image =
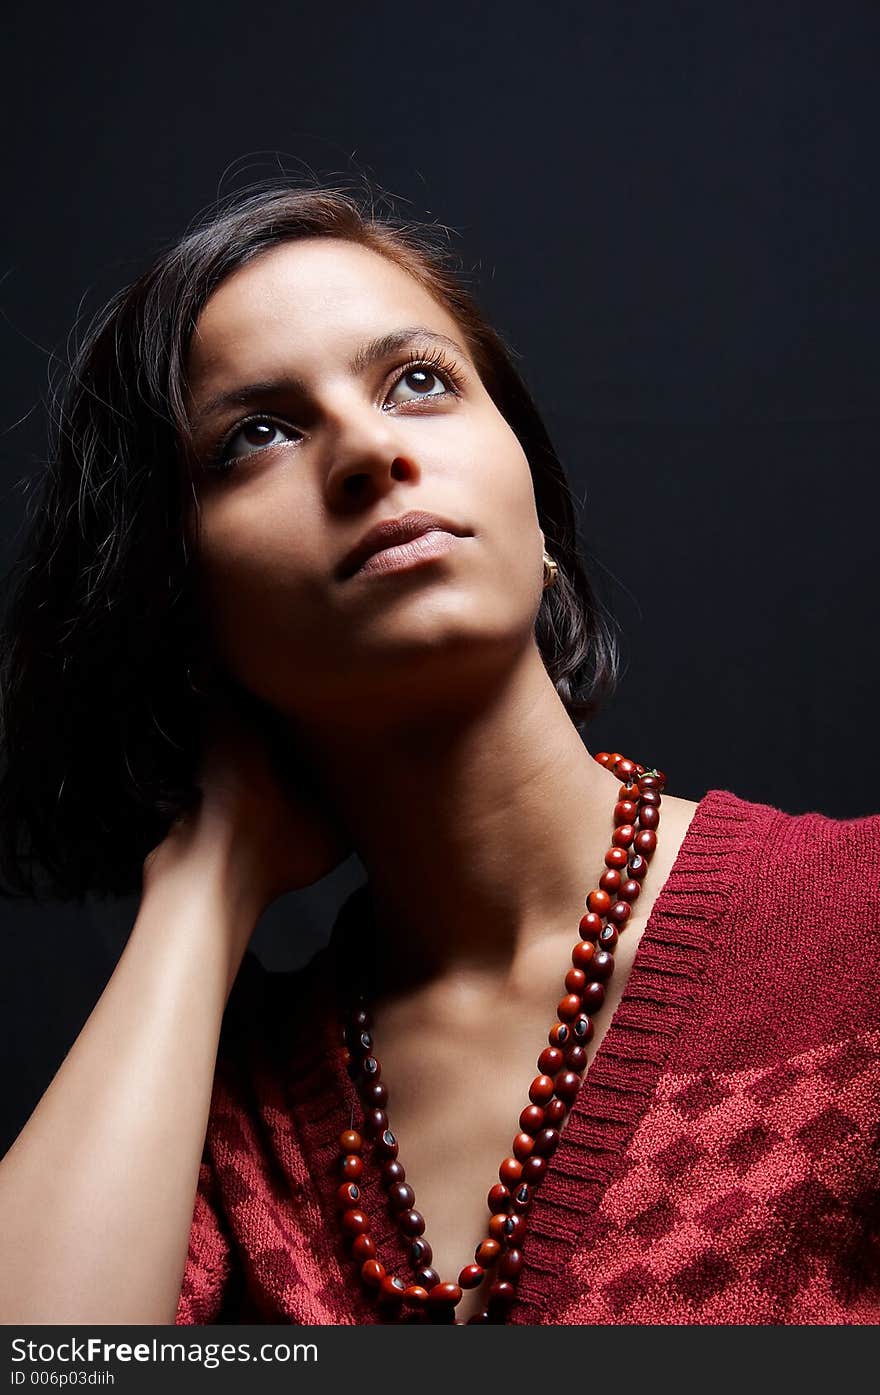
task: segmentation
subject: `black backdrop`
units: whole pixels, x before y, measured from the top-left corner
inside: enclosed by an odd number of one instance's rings
[[[72,6],[14,5],[3,71],[6,216],[1,296],[3,564],[11,558],[25,512],[21,481],[39,472],[45,443],[43,399],[51,355],[63,355],[75,319],[101,302],[217,196],[279,170],[368,178],[400,198],[408,215],[448,223],[485,308],[515,348],[572,478],[599,590],[621,625],[626,671],[616,701],[588,733],[590,750],[616,747],[668,771],[670,791],[692,800],[717,787],[794,812],[817,810],[841,818],[880,811],[876,597],[878,568],[877,395],[880,306],[877,160],[880,12],[874,3],[540,3],[312,5]],[[94,903],[85,910],[0,901],[4,942],[0,981],[4,1090],[2,1150],[23,1125],[106,984],[136,914],[136,901]],[[323,940],[338,901],[363,875],[355,858],[322,884],[274,905],[256,930],[255,949],[272,968],[300,963]]]

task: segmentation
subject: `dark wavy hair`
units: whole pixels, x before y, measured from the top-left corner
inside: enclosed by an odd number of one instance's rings
[[[86,895],[126,895],[141,888],[143,861],[177,816],[198,800],[199,704],[187,681],[186,666],[198,649],[199,621],[194,585],[193,468],[185,403],[187,347],[200,310],[225,277],[279,243],[318,235],[344,238],[377,251],[412,274],[457,321],[487,391],[520,441],[532,472],[539,522],[559,569],[556,585],[544,592],[534,630],[541,655],[566,710],[578,729],[595,716],[616,686],[621,663],[613,623],[594,592],[579,555],[575,512],[566,476],[510,349],[481,314],[442,225],[407,222],[391,208],[378,215],[374,190],[283,179],[238,193],[214,208],[92,317],[70,363],[50,389],[50,455],[18,555],[3,580],[7,591],[0,658],[0,874],[4,896],[85,901]]]

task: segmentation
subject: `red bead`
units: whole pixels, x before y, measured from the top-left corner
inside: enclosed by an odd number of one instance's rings
[[[582,968],[572,968],[567,973],[564,981],[564,985],[568,993],[573,995],[577,995],[581,992],[586,981],[586,974]],[[555,1067],[549,1067],[545,1069],[552,1069]]]
[[[508,1209],[511,1198],[511,1192],[507,1187],[500,1183],[496,1183],[490,1190],[487,1197],[487,1202],[490,1212],[495,1212]]]
[[[555,1152],[560,1140],[560,1134],[556,1129],[547,1128],[538,1133],[534,1141],[534,1152],[541,1156],[549,1158]]]
[[[380,1136],[388,1126],[388,1114],[382,1109],[375,1108],[367,1111],[364,1118],[364,1127],[366,1132],[372,1137]]]
[[[533,1133],[543,1126],[544,1120],[544,1110],[539,1106],[531,1104],[523,1109],[519,1117],[519,1125],[524,1132]],[[560,1057],[563,1052],[559,1051]]]
[[[388,1188],[388,1197],[389,1203],[394,1211],[405,1210],[410,1208],[414,1205],[415,1195],[413,1188],[408,1183],[397,1183]]]
[[[508,1308],[515,1298],[515,1286],[507,1280],[500,1280],[490,1285],[487,1295],[487,1303],[490,1309],[494,1306]]]
[[[586,1044],[592,1039],[594,1032],[593,1024],[590,1018],[585,1015],[581,1015],[572,1025],[572,1032],[574,1041],[579,1044]]]
[[[344,1212],[341,1218],[342,1227],[348,1235],[353,1236],[368,1231],[370,1227],[370,1221],[364,1212],[359,1209],[349,1209]]]
[[[611,764],[612,758],[611,754],[607,752],[602,752],[594,754],[594,759],[601,765],[607,768]]]
[[[639,805],[637,801],[627,799],[623,799],[618,801],[615,805],[613,813],[613,821],[616,826],[620,826],[625,824],[634,822],[639,810]]]
[[[595,940],[600,933],[603,925],[603,918],[595,912],[590,911],[581,918],[579,925],[579,932],[582,938],[586,940]]]
[[[548,1034],[548,1040],[550,1044],[561,1048],[568,1044],[571,1039],[571,1028],[565,1023],[556,1023],[550,1030]]]
[[[503,1236],[497,1237],[504,1240],[505,1244],[514,1247],[521,1243],[525,1236],[527,1225],[524,1215],[518,1213],[505,1217],[503,1228]]]
[[[348,1154],[341,1160],[340,1169],[341,1174],[345,1179],[355,1181],[360,1178],[363,1172],[363,1160],[356,1154]]]
[[[574,1100],[581,1086],[581,1078],[573,1071],[563,1071],[556,1077],[554,1085],[557,1097],[568,1103]]]
[[[423,1234],[425,1229],[425,1221],[420,1212],[412,1208],[399,1212],[395,1219],[399,1228],[404,1235],[414,1237]]]
[[[386,1277],[386,1271],[384,1266],[378,1261],[374,1259],[369,1259],[361,1265],[360,1274],[363,1281],[368,1287],[378,1288]]]
[[[618,928],[624,925],[629,919],[632,913],[631,905],[625,901],[617,901],[612,906],[609,912],[609,922],[615,924]]]
[[[500,1279],[515,1279],[522,1270],[524,1259],[522,1251],[516,1248],[510,1248],[500,1258],[496,1271]]]
[[[642,829],[654,830],[659,826],[660,818],[659,810],[650,806],[646,806],[641,809],[639,816],[639,823]]]
[[[528,1210],[531,1204],[531,1193],[528,1183],[521,1183],[516,1189],[513,1195],[513,1209],[515,1213],[521,1214]]]
[[[405,1169],[398,1159],[394,1158],[389,1158],[382,1164],[381,1172],[383,1184],[387,1186],[396,1183],[404,1181],[406,1176]]]
[[[573,1020],[581,1010],[582,1004],[581,996],[577,994],[568,994],[561,999],[557,1005],[557,1016],[563,1021],[567,1022]]]
[[[657,842],[657,834],[652,830],[647,829],[638,833],[635,838],[634,844],[636,851],[645,857],[650,858],[656,848]]]
[[[565,1062],[568,1069],[574,1071],[581,1072],[586,1068],[587,1062],[587,1055],[583,1046],[577,1044],[570,1047],[566,1053]]]
[[[507,1222],[514,1218],[508,1213],[496,1213],[489,1218],[488,1227],[490,1237],[502,1243],[506,1242],[506,1234],[505,1227]]]
[[[634,762],[627,758],[623,758],[615,763],[613,770],[615,775],[622,780],[629,782],[635,777],[636,771],[636,766]]]
[[[643,880],[648,870],[648,861],[640,852],[630,856],[628,863],[628,871],[630,877],[639,881]]]
[[[545,1119],[546,1125],[556,1127],[563,1121],[567,1112],[567,1105],[562,1099],[554,1098],[545,1106]]]
[[[600,876],[599,883],[599,889],[605,891],[613,897],[617,895],[622,879],[621,872],[615,869],[608,869]]]
[[[362,1139],[360,1134],[353,1130],[345,1130],[339,1136],[339,1144],[344,1153],[360,1153],[362,1146]]]
[[[591,968],[591,973],[599,980],[607,981],[611,976],[613,972],[615,963],[613,955],[604,950],[598,950],[595,956]]]
[[[619,896],[620,900],[631,903],[635,901],[640,894],[641,888],[639,881],[633,878],[629,878],[622,882],[619,892]]]
[[[440,1282],[440,1277],[436,1270],[430,1267],[423,1267],[416,1271],[414,1277],[417,1284],[425,1288],[429,1294],[432,1288]]]
[[[660,782],[657,777],[649,774],[645,774],[640,777],[637,783],[639,787],[640,791],[651,790],[660,790]]]
[[[499,1242],[491,1238],[486,1238],[475,1249],[475,1262],[485,1268],[493,1266],[502,1252],[502,1247]]]
[[[659,809],[662,804],[662,795],[656,790],[649,789],[641,792],[640,799],[640,808],[653,807]]]
[[[399,1150],[399,1145],[397,1140],[390,1128],[386,1128],[378,1140],[376,1147],[379,1156],[396,1158]]]
[[[397,1276],[386,1275],[381,1282],[379,1292],[383,1300],[398,1303],[403,1301],[407,1286],[405,1282]]]
[[[414,1308],[424,1308],[427,1304],[429,1295],[427,1289],[420,1285],[411,1285],[404,1289],[403,1300]]]
[[[617,926],[610,922],[604,929],[597,943],[599,947],[605,950],[612,950],[618,941],[619,935]]]
[[[564,1057],[561,1049],[554,1047],[548,1046],[541,1053],[538,1059],[537,1064],[539,1071],[546,1075],[555,1074],[561,1067]]]
[[[502,1162],[499,1168],[499,1178],[503,1184],[509,1185],[518,1181],[520,1177],[522,1165],[519,1160],[512,1156],[508,1156]]]
[[[572,951],[572,960],[575,967],[586,973],[589,969],[596,949],[595,943],[590,941],[581,941],[574,945]]]
[[[376,1108],[384,1108],[388,1101],[388,1090],[386,1084],[380,1080],[373,1080],[363,1085],[362,1097],[367,1105]]]
[[[472,1289],[478,1287],[485,1275],[485,1270],[479,1265],[475,1263],[466,1266],[461,1270],[458,1279],[458,1284],[461,1289]]]
[[[531,1187],[539,1183],[547,1169],[547,1159],[533,1153],[522,1165],[522,1180]]]
[[[589,893],[587,900],[588,910],[600,916],[604,916],[611,905],[611,898],[608,893],[600,890],[596,890]]]
[[[411,1241],[409,1248],[411,1262],[414,1268],[424,1267],[431,1264],[433,1259],[433,1253],[431,1245],[422,1237],[417,1237]]]
[[[607,868],[615,870],[621,870],[626,865],[627,859],[627,855],[626,850],[618,847],[610,847],[606,853],[604,860]]]
[[[616,846],[623,849],[627,848],[631,845],[636,834],[633,824],[629,823],[618,826],[614,831],[612,835],[612,843]]]
[[[514,1138],[512,1146],[512,1150],[515,1157],[521,1162],[533,1152],[534,1144],[534,1140],[530,1135],[524,1132],[520,1132]]]
[[[381,1072],[381,1067],[377,1058],[371,1055],[364,1057],[360,1064],[360,1068],[366,1078],[370,1080],[378,1080]]]
[[[355,1182],[345,1182],[338,1188],[336,1196],[337,1205],[340,1209],[344,1209],[354,1206],[360,1199],[360,1189]]]
[[[582,1000],[584,1008],[586,1012],[594,1012],[598,1010],[604,1002],[605,996],[605,990],[604,985],[600,982],[596,981],[587,984],[585,988]]]
[[[365,1233],[360,1233],[353,1242],[351,1248],[352,1256],[357,1260],[362,1262],[368,1259],[372,1259],[376,1257],[376,1244],[373,1238]]]
[[[428,1306],[433,1307],[443,1304],[457,1304],[463,1296],[461,1287],[457,1284],[449,1282],[441,1282],[428,1291]]]
[[[535,1077],[529,1089],[529,1097],[533,1104],[543,1105],[553,1096],[553,1080],[543,1073]],[[502,1176],[501,1181],[507,1181]]]
[[[474,1313],[467,1321],[466,1325],[485,1324],[489,1322],[489,1314],[486,1308]]]

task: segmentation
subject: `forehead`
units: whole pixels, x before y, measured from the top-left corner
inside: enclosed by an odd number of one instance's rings
[[[212,294],[199,314],[189,348],[188,365],[191,387],[205,378],[246,368],[249,374],[278,367],[278,354],[296,355],[299,369],[349,352],[367,338],[416,321],[458,339],[461,334],[453,317],[414,277],[388,258],[368,248],[337,238],[311,238],[274,247],[232,274]]]

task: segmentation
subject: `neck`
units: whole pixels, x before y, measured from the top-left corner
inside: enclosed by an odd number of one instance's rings
[[[595,886],[613,826],[612,813],[619,781],[594,761],[566,712],[534,646],[484,704],[411,722],[391,712],[388,727],[353,730],[345,721],[309,724],[307,739],[315,769],[341,815],[368,874],[376,923],[376,971],[383,991],[401,990],[429,982],[477,980],[525,984],[560,938],[574,941],[587,890]],[[559,948],[551,962],[558,977]]]

